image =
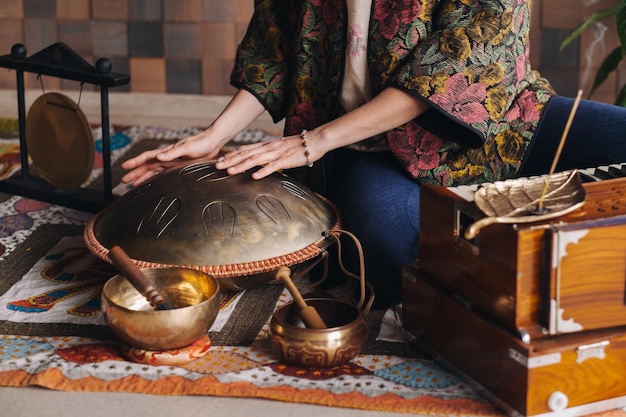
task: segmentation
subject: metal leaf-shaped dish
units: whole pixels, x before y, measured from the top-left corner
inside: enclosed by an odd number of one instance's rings
[[[537,177],[513,179],[486,184],[480,187],[473,196],[476,204],[486,216],[473,223],[465,232],[465,239],[472,239],[476,237],[482,228],[495,223],[527,223],[547,220],[564,215],[578,208],[584,204],[586,193],[583,187],[577,170],[571,170]]]

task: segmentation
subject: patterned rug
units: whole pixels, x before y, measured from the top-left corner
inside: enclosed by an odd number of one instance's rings
[[[39,386],[57,390],[105,392],[109,391],[173,395],[202,395],[263,398],[281,401],[393,412],[443,416],[501,416],[499,411],[459,378],[443,369],[401,337],[399,308],[371,311],[366,317],[370,337],[361,354],[347,364],[328,369],[298,368],[279,361],[272,351],[268,337],[268,322],[274,310],[292,299],[281,285],[270,284],[228,295],[223,301],[217,318],[209,333],[212,344],[206,355],[183,365],[161,366],[129,362],[121,353],[121,345],[110,332],[102,317],[99,298],[102,284],[117,271],[90,253],[83,242],[82,231],[93,214],[16,196],[0,194],[0,386]],[[120,161],[143,150],[195,133],[198,129],[175,129],[113,126],[111,134],[114,185],[118,184],[121,174]],[[15,137],[15,125],[5,120],[0,125],[0,179],[19,170],[19,146]],[[95,168],[89,182],[93,187],[101,183],[102,159],[98,140]],[[265,137],[262,131],[247,131],[235,138],[235,143],[256,141]],[[342,288],[316,289],[320,296],[335,297]],[[120,185],[113,190],[121,195],[127,188]],[[94,138],[102,135],[95,125]]]
[[[298,368],[279,361],[271,349],[268,336],[268,324],[273,311],[292,299],[281,285],[270,284],[228,295],[223,301],[218,316],[209,333],[212,345],[205,355],[184,365],[160,366],[129,362],[121,353],[122,346],[110,332],[102,317],[99,298],[102,286],[117,271],[90,253],[84,244],[82,231],[93,214],[12,195],[0,194],[0,386],[39,386],[57,390],[105,392],[109,391],[175,395],[203,395],[264,398],[282,401],[395,412],[440,415],[500,415],[493,405],[486,401],[461,380],[446,371],[401,338],[398,309],[372,310],[366,317],[370,337],[361,354],[348,364],[326,369]],[[172,129],[114,126],[111,135],[114,184],[119,184],[121,159],[193,133],[198,129]],[[7,163],[2,172],[5,177],[19,169],[19,144],[5,132],[0,160]],[[102,160],[98,141],[95,168],[89,181],[93,187],[101,182]],[[248,131],[235,138],[235,143],[249,142],[261,139],[264,132]],[[333,297],[341,289],[314,290],[324,297]],[[113,191],[119,195],[126,191],[126,186],[118,186]],[[102,135],[95,125],[94,138]]]

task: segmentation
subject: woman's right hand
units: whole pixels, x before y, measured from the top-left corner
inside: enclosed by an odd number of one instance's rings
[[[194,159],[212,159],[217,156],[221,148],[221,142],[217,143],[209,139],[206,130],[198,134],[181,139],[175,143],[162,148],[159,148],[146,151],[135,157],[122,162],[121,167],[129,172],[122,177],[121,182],[130,184],[138,185],[146,181],[153,176],[173,167],[186,163]]]

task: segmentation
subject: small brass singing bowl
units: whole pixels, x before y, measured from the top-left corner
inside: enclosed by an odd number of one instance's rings
[[[328,327],[324,329],[314,329],[306,328],[300,319],[297,305],[289,303],[277,310],[270,320],[270,338],[273,351],[281,360],[294,365],[305,367],[329,368],[346,363],[355,358],[361,351],[367,339],[368,333],[367,327],[359,309],[353,305],[338,300],[318,298],[306,300],[307,304],[315,308]]]
[[[153,283],[156,288],[175,308],[168,310],[154,310],[145,297],[141,295],[123,275],[117,275],[109,279],[103,287],[101,299],[101,307],[108,327],[122,342],[130,346],[153,351],[171,350],[189,346],[206,334],[214,322],[220,307],[220,298],[219,285],[216,279],[203,272],[185,268],[171,267],[166,268],[146,268],[141,270]]]

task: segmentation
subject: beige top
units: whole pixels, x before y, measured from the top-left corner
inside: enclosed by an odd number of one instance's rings
[[[367,60],[368,34],[372,0],[347,0],[348,22],[348,32],[345,67],[345,72],[340,99],[340,103],[343,109],[348,112],[360,106],[370,100],[372,96]],[[384,134],[350,145],[350,148],[371,151],[379,151],[388,149]]]

